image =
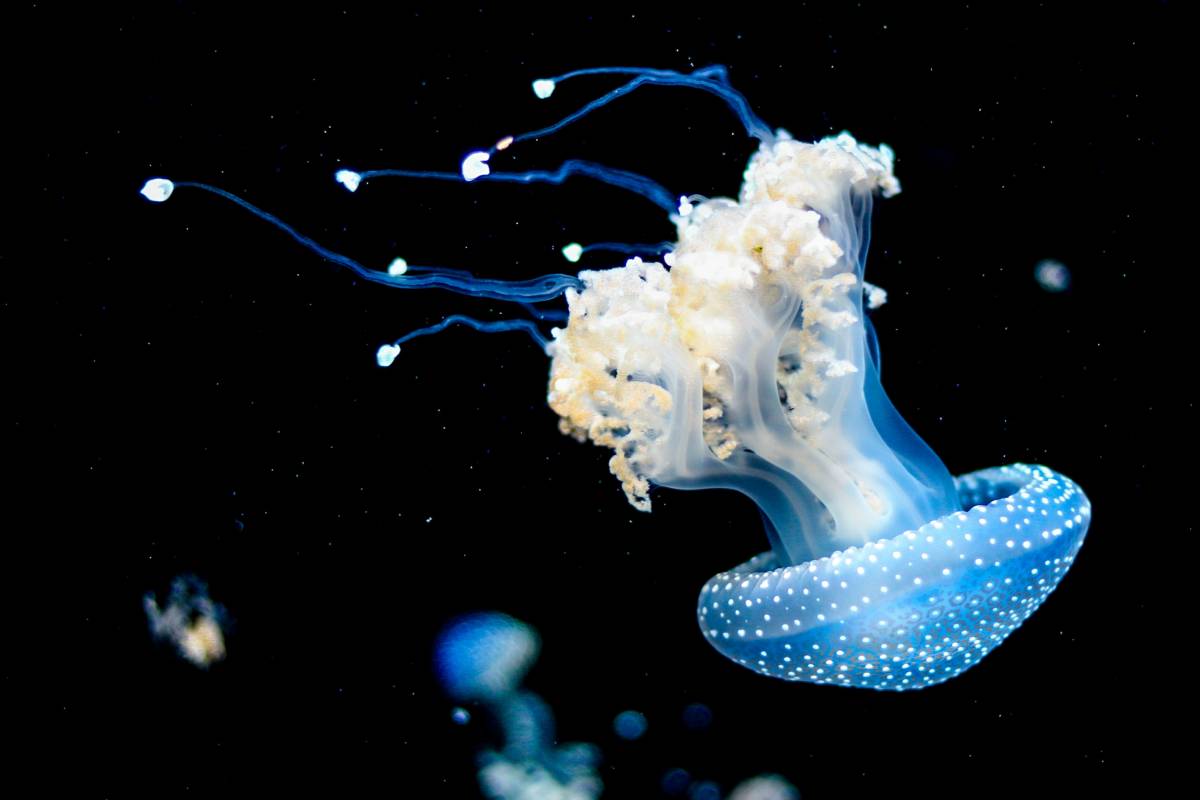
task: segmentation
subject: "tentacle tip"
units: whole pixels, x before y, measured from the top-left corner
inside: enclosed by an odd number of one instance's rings
[[[886,290],[873,284],[863,281],[863,288],[865,295],[866,303],[868,310],[874,310],[880,307],[886,303],[888,294]]]
[[[385,368],[391,366],[400,352],[401,348],[397,345],[393,344],[385,344],[380,347],[377,352],[376,359],[378,366]]]
[[[476,151],[469,154],[464,158],[461,168],[462,175],[465,181],[470,182],[475,180],[480,177],[490,174],[490,169],[486,162],[490,157],[490,153],[483,151]]]
[[[335,180],[349,191],[354,193],[358,188],[361,183],[362,177],[360,173],[347,169],[340,169],[335,174]]]
[[[584,251],[583,246],[576,242],[572,242],[560,248],[563,256],[568,262],[577,263],[580,259]]]
[[[690,198],[686,196],[679,197],[678,213],[680,217],[686,217],[690,215],[694,209],[694,205],[690,202]]]
[[[171,180],[164,178],[155,178],[147,180],[139,192],[150,201],[158,203],[164,202],[170,197],[174,190],[175,186]]]
[[[503,151],[513,144],[514,140],[513,136],[509,135],[502,138],[496,143],[495,148],[498,151]]]
[[[394,277],[404,275],[408,269],[408,262],[404,259],[397,256],[389,265],[387,269],[388,275]]]
[[[540,99],[547,99],[552,95],[556,87],[555,81],[551,79],[539,79],[532,82],[532,88],[535,95]]]

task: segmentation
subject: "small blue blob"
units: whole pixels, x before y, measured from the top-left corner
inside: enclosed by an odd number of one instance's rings
[[[638,711],[626,710],[617,715],[614,721],[614,730],[619,737],[631,741],[641,738],[646,732],[648,725],[646,717]]]
[[[470,712],[461,707],[457,707],[452,710],[451,718],[457,725],[465,725],[470,721],[471,717]]]
[[[701,703],[694,703],[689,705],[684,709],[683,716],[683,724],[687,729],[695,731],[700,731],[708,729],[712,722],[712,712],[707,706]]]
[[[720,790],[717,784],[711,781],[701,781],[692,785],[688,793],[689,800],[720,800],[721,796]]]
[[[674,768],[667,771],[664,775],[661,781],[661,787],[664,793],[670,796],[675,797],[682,796],[686,791],[691,782],[691,776],[687,771],[680,768]]]

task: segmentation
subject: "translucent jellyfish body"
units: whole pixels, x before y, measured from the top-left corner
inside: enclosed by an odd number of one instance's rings
[[[589,251],[664,253],[660,262],[633,257],[620,267],[510,282],[397,258],[385,269],[370,268],[312,241],[270,214],[217,187],[152,178],[142,190],[149,201],[163,202],[180,186],[195,187],[226,198],[275,225],[323,257],[371,281],[399,288],[434,288],[520,303],[532,318],[482,321],[457,315],[384,344],[376,352],[381,367],[395,364],[406,342],[460,323],[484,332],[523,331],[551,358],[548,400],[566,434],[613,450],[609,465],[635,509],[650,511],[652,487],[738,489],[761,509],[771,551],[707,582],[698,603],[701,629],[717,650],[750,669],[785,679],[888,689],[920,688],[943,681],[975,663],[1027,617],[1057,584],[1083,541],[1089,518],[1088,502],[1072,481],[1044,467],[1014,465],[955,478],[892,406],[880,383],[880,347],[867,312],[885,301],[886,292],[863,281],[873,197],[899,193],[892,149],[862,144],[847,133],[806,144],[763,124],[718,66],[687,73],[637,68],[592,68],[533,82],[534,94],[546,101],[566,79],[599,74],[631,75],[629,81],[547,127],[500,139],[490,150],[468,153],[457,172],[338,170],[335,179],[351,192],[377,177],[396,176],[462,181],[561,182],[577,174],[637,193],[669,213],[677,241],[660,245],[566,245],[562,254],[574,264]],[[758,144],[737,199],[674,195],[648,178],[589,162],[569,160],[553,171],[505,172],[494,169],[503,150],[556,133],[596,109],[644,85],[690,87],[724,99]],[[562,312],[534,306],[566,296],[566,323],[544,335],[539,323],[563,320]]]
[[[651,486],[734,488],[751,497],[762,511],[773,550],[707,582],[697,603],[700,625],[709,642],[725,656],[764,675],[826,684],[900,690],[934,685],[969,668],[1027,618],[1057,584],[1081,545],[1091,510],[1073,482],[1043,467],[1015,465],[954,478],[893,408],[880,385],[878,344],[865,312],[883,300],[882,291],[862,281],[872,192],[898,193],[890,149],[866,147],[845,134],[810,145],[781,136],[751,159],[739,200],[706,200],[678,218],[679,241],[664,265],[633,260],[621,269],[582,273],[583,291],[568,290],[569,324],[554,333],[549,399],[567,433],[614,449],[610,465],[634,507],[649,511]]]

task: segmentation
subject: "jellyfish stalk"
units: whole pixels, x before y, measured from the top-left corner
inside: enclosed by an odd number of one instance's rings
[[[768,517],[771,542],[781,563],[799,563],[892,532],[915,527],[957,509],[951,474],[896,413],[883,391],[866,328],[864,305],[865,228],[874,190],[897,194],[890,149],[863,146],[847,134],[812,144],[796,142],[782,132],[773,144],[763,144],[749,165],[741,198],[707,200],[677,219],[678,243],[662,265],[631,258],[624,268],[580,273],[584,290],[568,289],[569,325],[553,332],[550,405],[562,416],[564,431],[615,449],[611,465],[635,508],[650,510],[650,484],[684,488],[732,487],[752,497]]]

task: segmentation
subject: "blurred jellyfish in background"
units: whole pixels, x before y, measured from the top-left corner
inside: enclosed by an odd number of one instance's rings
[[[227,612],[209,598],[206,585],[195,576],[185,575],[174,579],[165,608],[160,608],[154,595],[149,593],[142,600],[153,638],[171,643],[179,655],[196,666],[206,668],[211,664],[224,658],[225,650],[223,627],[227,622]]]
[[[720,788],[718,784],[712,781],[703,780],[692,783],[688,789],[687,794],[688,800],[721,800],[722,796]]]
[[[398,288],[435,288],[518,303],[530,318],[481,321],[457,314],[380,346],[379,365],[393,365],[405,343],[460,323],[485,332],[522,331],[551,358],[548,399],[564,434],[613,450],[609,466],[635,509],[651,510],[651,487],[734,489],[753,499],[762,512],[769,551],[708,581],[697,606],[700,629],[717,651],[751,670],[786,680],[899,691],[939,684],[976,663],[1036,610],[1073,562],[1088,526],[1091,505],[1076,484],[1045,466],[1014,464],[954,477],[893,407],[880,383],[880,344],[866,312],[886,301],[886,292],[863,281],[873,197],[899,194],[892,149],[862,144],[847,132],[809,144],[769,128],[730,84],[722,66],[687,73],[639,68],[590,68],[533,83],[537,98],[550,98],[567,79],[600,74],[630,75],[629,81],[547,127],[501,138],[492,148],[468,153],[457,172],[339,169],[335,178],[350,192],[372,179],[394,176],[463,181],[560,182],[577,175],[625,188],[664,210],[676,227],[673,246],[605,244],[598,249],[636,254],[621,267],[513,281],[482,278],[460,270],[392,261],[388,269],[372,269],[314,242],[272,215],[217,187],[154,178],[142,192],[158,203],[184,185],[224,197],[284,231],[303,245],[363,278]],[[492,158],[521,143],[545,138],[645,84],[700,89],[725,101],[757,145],[737,199],[673,194],[649,178],[575,159],[551,171],[496,172]],[[566,324],[544,333],[539,323],[563,320],[562,311],[537,306],[566,296]],[[591,248],[572,242],[562,252],[573,263]]]
[[[1070,287],[1071,277],[1069,269],[1061,262],[1051,259],[1039,261],[1035,268],[1035,278],[1041,288],[1050,293],[1057,293],[1066,291]]]
[[[619,738],[629,741],[634,741],[644,736],[648,728],[648,721],[643,713],[633,710],[627,710],[620,713],[615,717],[613,725],[614,731]]]
[[[526,673],[536,660],[540,649],[540,641],[536,632],[529,626],[501,613],[487,612],[460,617],[447,626],[440,635],[435,646],[435,666],[439,680],[448,695],[460,701],[493,703],[516,692]]]
[[[741,782],[729,795],[728,800],[799,800],[800,795],[796,788],[779,775],[763,775]]]
[[[540,697],[519,687],[525,675],[536,660],[540,646],[538,635],[531,627],[499,612],[481,612],[460,617],[449,624],[436,640],[434,663],[438,679],[448,696],[459,703],[480,705],[498,723],[504,742],[498,750],[487,749],[479,755],[479,783],[484,795],[495,800],[594,800],[604,788],[594,769],[600,755],[594,746],[582,743],[557,743],[552,712]],[[466,709],[458,708],[453,713],[455,721],[463,725],[470,718]]]
[[[663,775],[660,782],[660,787],[663,793],[670,797],[676,797],[683,796],[691,783],[691,776],[686,770],[677,767],[667,770]]]
[[[685,728],[692,731],[697,732],[706,730],[712,725],[712,713],[708,706],[702,703],[691,703],[683,710],[682,720]]]

